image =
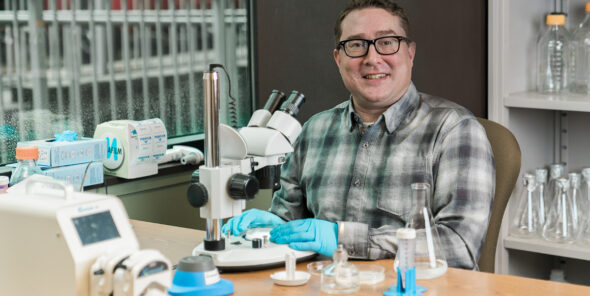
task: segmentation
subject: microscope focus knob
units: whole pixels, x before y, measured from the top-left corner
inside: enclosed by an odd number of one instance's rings
[[[193,207],[198,208],[199,208],[207,204],[208,200],[208,194],[207,189],[203,184],[196,182],[191,182],[187,190],[187,198],[189,202]]]
[[[228,183],[228,189],[230,196],[234,199],[244,199],[248,200],[253,199],[258,192],[260,186],[258,180],[254,176],[243,174],[234,174],[230,179]]]

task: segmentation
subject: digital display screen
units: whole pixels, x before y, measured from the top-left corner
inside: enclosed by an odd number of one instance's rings
[[[74,218],[72,220],[83,245],[91,244],[111,239],[120,237],[119,233],[109,210],[102,212],[90,215]]]

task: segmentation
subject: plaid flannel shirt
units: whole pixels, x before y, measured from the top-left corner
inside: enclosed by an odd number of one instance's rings
[[[432,196],[430,206],[440,238],[441,247],[449,266],[475,269],[486,232],[495,188],[495,169],[492,151],[484,129],[468,110],[447,100],[418,92],[411,83],[408,91],[401,99],[385,111],[375,123],[363,131],[361,118],[354,110],[350,99],[331,109],[315,115],[306,122],[294,148],[282,168],[280,189],[273,196],[271,211],[286,220],[291,220],[312,217],[338,223],[338,243],[344,245],[352,258],[371,259],[392,258],[397,248],[396,230],[406,224],[412,204],[410,184],[418,181],[431,184]]]

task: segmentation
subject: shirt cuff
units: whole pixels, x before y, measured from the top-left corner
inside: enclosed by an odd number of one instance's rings
[[[367,258],[368,254],[368,235],[369,231],[368,224],[361,223],[355,222],[348,222],[338,221],[338,244],[342,244],[347,251],[350,258],[362,259]]]

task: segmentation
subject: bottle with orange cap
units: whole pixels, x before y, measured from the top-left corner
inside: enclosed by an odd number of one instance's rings
[[[38,151],[38,147],[34,146],[22,146],[16,148],[16,158],[18,162],[17,166],[11,176],[9,186],[12,186],[16,184],[30,176],[36,174],[42,174],[41,169],[37,166],[37,161],[39,153]]]
[[[548,14],[546,17],[546,29],[540,37],[537,44],[537,91],[544,93],[560,93],[566,90],[568,86],[568,73],[573,51],[571,50],[570,45],[571,39],[570,35],[565,27],[565,14]]]
[[[575,82],[572,88],[575,92],[586,94],[590,94],[590,2],[585,2],[585,11],[586,15],[583,21],[579,25],[574,33],[575,55],[576,66],[575,71]]]

